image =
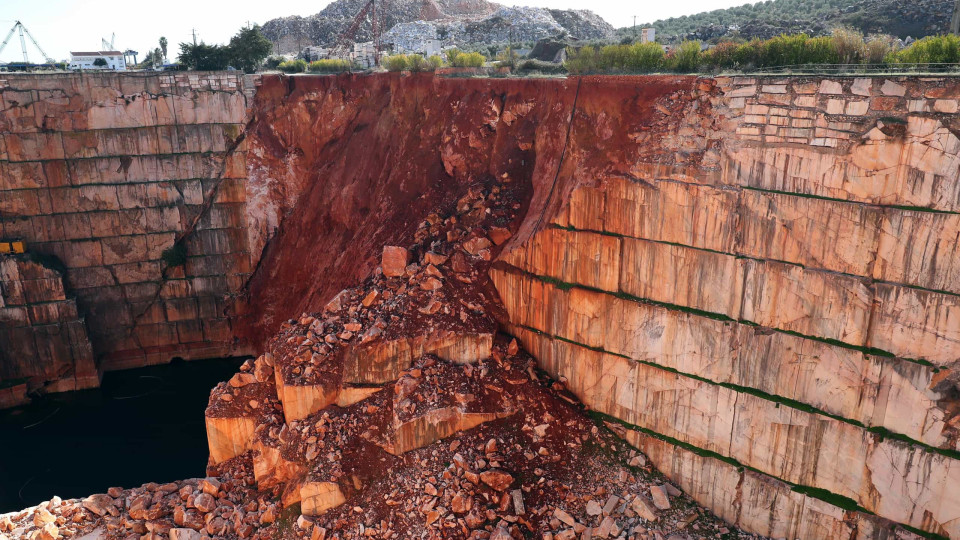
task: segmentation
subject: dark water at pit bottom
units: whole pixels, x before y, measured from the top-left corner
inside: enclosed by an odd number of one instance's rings
[[[204,422],[204,412],[211,387],[231,376],[243,361],[238,359],[213,359],[172,364],[105,373],[100,389],[50,395],[25,407],[0,411],[0,514],[31,506],[57,495],[65,499],[105,492],[110,486],[135,487],[147,482],[161,483],[204,475],[208,455]]]

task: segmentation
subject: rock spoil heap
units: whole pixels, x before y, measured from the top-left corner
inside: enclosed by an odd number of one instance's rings
[[[404,0],[399,2],[390,2],[387,7],[385,41],[410,50],[418,50],[415,45],[427,39],[440,39],[446,45],[455,45],[533,41],[563,33],[578,39],[601,39],[613,36],[613,27],[590,10],[562,10],[531,7],[508,7],[483,0],[424,2]],[[262,28],[265,36],[279,45],[281,53],[299,53],[302,48],[310,45],[333,46],[362,7],[362,3],[354,0],[340,0],[331,4],[319,13],[308,17],[291,16],[267,21]],[[371,37],[369,25],[361,25],[356,37],[356,41],[370,41]]]
[[[0,539],[54,540],[62,538],[77,538],[85,540],[128,539],[145,539],[198,540],[202,538],[250,538],[256,530],[276,520],[280,509],[277,503],[259,494],[251,486],[256,485],[248,462],[233,460],[220,466],[214,476],[162,484],[149,483],[135,489],[110,488],[106,494],[95,494],[82,499],[62,500],[58,497],[18,512],[0,516]]]

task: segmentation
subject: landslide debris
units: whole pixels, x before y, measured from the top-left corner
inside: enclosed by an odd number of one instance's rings
[[[360,286],[342,291],[321,311],[286,322],[258,359],[245,362],[238,373],[212,390],[206,414],[211,456],[207,478],[124,490],[118,488],[80,500],[54,500],[13,515],[0,516],[0,533],[18,538],[145,538],[342,539],[355,538],[588,539],[747,538],[746,534],[725,525],[671,485],[607,426],[590,418],[561,382],[549,379],[513,338],[497,332],[501,308],[488,275],[488,268],[517,225],[523,192],[507,178],[476,184],[445,216],[431,215],[418,227],[411,245],[385,247],[381,267]]]

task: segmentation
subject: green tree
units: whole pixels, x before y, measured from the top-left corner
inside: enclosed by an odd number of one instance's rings
[[[208,45],[201,41],[200,43],[195,45],[191,43],[180,43],[180,52],[178,57],[178,61],[190,70],[212,71],[217,70],[224,70],[229,65],[230,57],[230,52],[227,47],[216,45]]]
[[[167,59],[168,49],[168,42],[167,38],[163,37],[160,37],[159,42],[160,48],[162,52],[163,59]]]
[[[107,64],[106,60],[103,58],[97,58],[93,61],[93,65],[96,66],[101,67],[105,67]]]
[[[270,53],[272,48],[272,43],[261,33],[259,25],[241,28],[237,34],[232,37],[228,46],[230,61],[233,66],[247,73],[253,73]]]

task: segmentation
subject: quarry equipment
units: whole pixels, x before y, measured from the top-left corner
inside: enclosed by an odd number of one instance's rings
[[[37,41],[21,21],[17,20],[2,43],[0,43],[0,52],[1,54],[12,37],[15,31],[19,30],[19,35],[24,63],[28,64],[30,63],[27,51],[26,42],[24,38],[24,33],[28,37],[44,58],[46,62],[51,63],[55,61],[45,53]]]
[[[380,54],[382,50],[382,35],[384,30],[387,5],[387,0],[381,1],[378,11],[377,0],[369,0],[360,10],[350,25],[340,36],[330,54],[331,58],[344,58],[349,56],[349,48],[355,41],[356,34],[360,27],[366,20],[369,13],[370,18],[372,39],[374,47],[374,59],[375,65],[380,66]]]

